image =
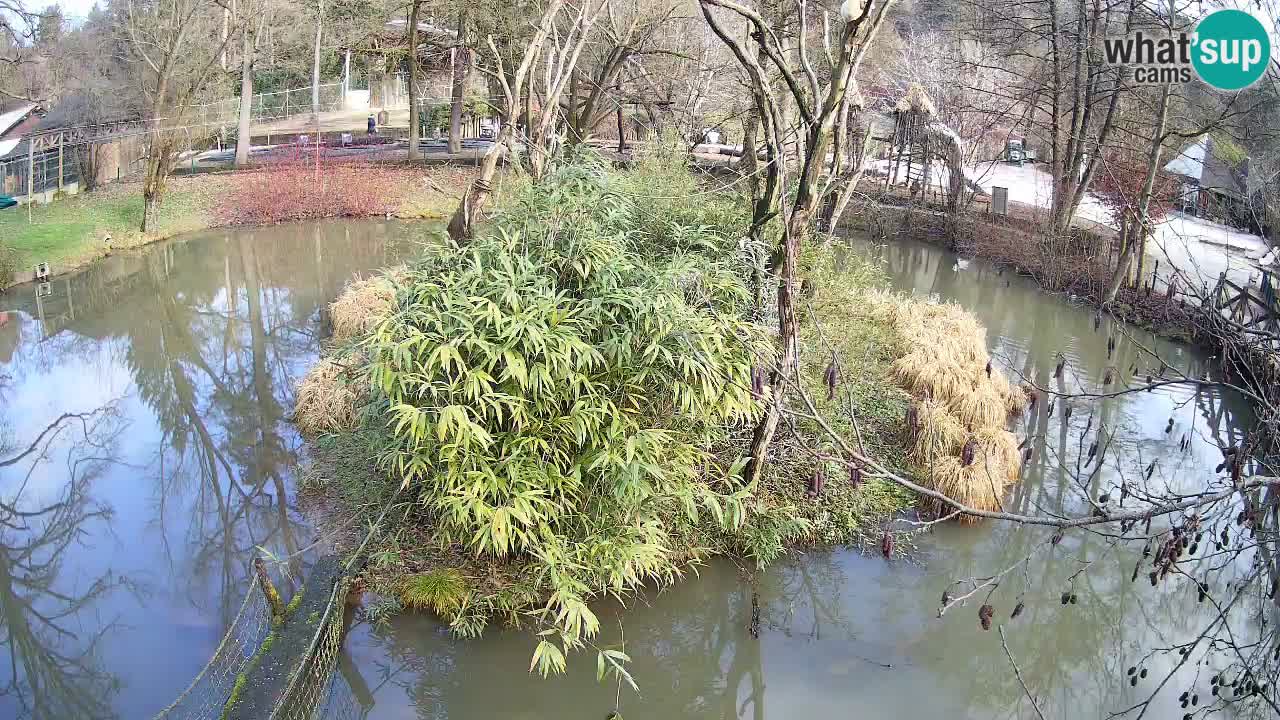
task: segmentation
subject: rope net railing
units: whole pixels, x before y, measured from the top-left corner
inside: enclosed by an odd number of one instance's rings
[[[257,578],[250,573],[251,580],[239,609],[233,618],[221,642],[208,662],[176,700],[154,716],[153,720],[199,720],[220,718],[226,704],[233,694],[236,685],[247,673],[271,629],[270,611]]]
[[[336,680],[341,674],[336,672],[344,634],[342,609],[349,584],[344,577],[336,583],[323,615],[319,620],[309,649],[290,677],[280,702],[272,713],[269,720],[310,720],[323,717],[327,720],[336,716],[329,712],[318,712],[332,705],[345,705],[343,695],[351,695],[347,685]]]
[[[388,501],[354,553],[344,563],[332,556],[318,560],[311,572],[311,579],[329,589],[327,595],[313,595],[321,588],[299,589],[285,614],[275,619],[266,589],[274,593],[266,572],[250,571],[247,591],[227,630],[207,664],[173,703],[159,712],[151,720],[193,720],[238,718],[246,714],[240,704],[250,693],[264,689],[253,685],[261,661],[288,663],[288,673],[280,689],[267,685],[270,703],[255,705],[252,720],[342,720],[365,717],[371,707],[371,698],[358,698],[339,667],[345,630],[346,599],[361,558],[399,496],[398,490]],[[307,595],[326,598],[322,608],[307,600]],[[298,657],[277,657],[291,648],[298,650]],[[272,564],[284,567],[291,557],[272,559]],[[320,540],[294,554],[298,556],[319,544]],[[277,648],[276,658],[269,652],[273,645]],[[305,639],[295,633],[309,632]],[[293,633],[284,641],[283,633]]]

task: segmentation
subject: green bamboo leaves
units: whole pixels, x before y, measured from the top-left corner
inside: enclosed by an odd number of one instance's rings
[[[745,523],[753,489],[736,485],[737,457],[720,457],[731,429],[748,427],[761,410],[751,391],[751,368],[772,352],[765,332],[740,318],[747,293],[732,271],[697,255],[653,256],[658,239],[644,234],[644,201],[619,190],[617,179],[596,162],[565,166],[539,185],[518,191],[487,232],[465,248],[443,249],[409,271],[393,312],[365,341],[367,376],[390,440],[381,460],[435,514],[439,536],[486,557],[531,559],[549,599],[537,622],[556,631],[540,638],[530,669],[546,674],[563,670],[565,653],[599,630],[585,599],[599,592],[620,594],[645,582],[670,582],[694,549],[681,546],[680,525],[709,517],[731,532]],[[725,242],[705,226],[674,231],[681,246],[704,247]],[[618,670],[626,656],[605,657]]]

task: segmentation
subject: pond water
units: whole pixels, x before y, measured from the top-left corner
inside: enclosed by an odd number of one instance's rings
[[[203,666],[244,593],[247,560],[259,547],[279,557],[306,548],[313,536],[294,505],[292,483],[303,445],[287,420],[294,384],[317,354],[322,310],[351,274],[393,263],[424,229],[394,223],[327,223],[197,235],[105,262],[80,275],[54,281],[44,298],[30,285],[0,296],[0,420],[0,460],[20,453],[63,413],[76,413],[19,462],[0,468],[0,662],[0,717],[143,719],[168,703]],[[624,642],[641,695],[597,681],[593,656],[571,656],[569,674],[546,681],[526,673],[533,644],[527,632],[493,630],[477,641],[458,641],[433,619],[414,615],[351,628],[340,667],[360,714],[370,718],[603,718],[616,708],[627,718],[1032,717],[996,631],[978,628],[976,601],[937,618],[938,597],[951,580],[991,574],[1044,547],[1025,571],[1009,574],[992,599],[1019,668],[1049,717],[1100,717],[1147,697],[1127,682],[1124,670],[1150,647],[1187,639],[1202,608],[1184,587],[1128,582],[1134,558],[1080,532],[1049,551],[1048,530],[988,524],[975,527],[944,525],[919,537],[914,560],[889,562],[839,547],[792,557],[755,576],[762,622],[759,640],[748,634],[754,586],[728,562],[712,562],[678,586],[628,602],[599,604],[605,643]],[[1206,360],[1189,350],[1094,323],[1092,312],[1043,295],[1029,282],[914,242],[881,247],[854,240],[852,250],[882,261],[894,287],[962,302],[986,322],[993,356],[1010,371],[1049,385],[1058,351],[1068,357],[1067,387],[1097,387],[1107,365],[1149,367],[1139,345],[1155,349],[1184,371],[1198,374]],[[1170,483],[1192,482],[1220,461],[1219,448],[1249,429],[1249,412],[1237,399],[1177,388],[1114,398],[1098,406],[1093,422],[1115,431],[1115,448],[1088,490],[1094,493],[1156,457]],[[1017,429],[1042,428],[1035,460],[1007,507],[1014,511],[1083,506],[1082,492],[1056,458],[1073,457],[1091,409],[1083,407],[1066,423],[1043,406]],[[1182,716],[1173,692],[1152,707],[1156,717]],[[1156,678],[1174,659],[1160,655],[1147,662]],[[1019,598],[1027,609],[1016,621],[1007,616]],[[1106,340],[1113,331],[1119,345],[1109,361]],[[1078,595],[1077,605],[1058,602],[1066,589]]]
[[[383,267],[411,249],[406,239],[422,232],[397,223],[332,223],[202,233],[105,260],[84,273],[56,279],[46,288],[26,284],[0,296],[0,461],[20,454],[65,412],[82,416],[61,421],[22,459],[0,469],[0,718],[148,718],[182,691],[209,658],[244,593],[247,563],[257,547],[281,557],[305,547],[312,537],[291,499],[302,442],[286,418],[293,407],[294,383],[316,358],[321,311],[352,274]]]

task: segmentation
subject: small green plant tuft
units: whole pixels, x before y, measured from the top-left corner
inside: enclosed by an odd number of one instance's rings
[[[452,568],[443,568],[411,576],[403,581],[399,594],[400,603],[404,607],[417,610],[429,610],[440,616],[452,619],[463,604],[469,591],[467,581],[459,570]]]

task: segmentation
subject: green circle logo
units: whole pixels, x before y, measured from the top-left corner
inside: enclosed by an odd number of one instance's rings
[[[1261,22],[1251,14],[1238,10],[1219,10],[1208,15],[1197,25],[1192,56],[1193,66],[1201,79],[1214,88],[1231,91],[1243,89],[1257,81],[1265,72],[1270,61],[1271,45],[1269,35]]]

